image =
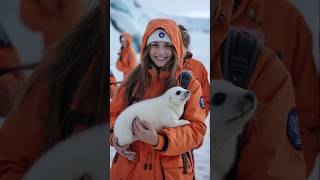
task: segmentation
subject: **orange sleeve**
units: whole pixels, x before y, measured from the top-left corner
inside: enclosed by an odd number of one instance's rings
[[[43,122],[45,115],[47,105],[46,100],[47,96],[44,92],[44,85],[42,84],[33,88],[25,97],[23,101],[19,107],[14,107],[3,125],[0,132],[0,180],[6,180],[21,179],[24,173],[39,156],[42,152],[43,136]]]
[[[0,100],[1,98],[0,105],[0,116],[6,117],[8,113],[12,106],[16,96],[18,89],[20,89],[20,85],[24,82],[24,77],[23,79],[22,73],[16,72],[11,72],[4,74],[0,74]],[[9,67],[16,66],[20,65],[20,61],[14,48],[10,47],[8,48],[0,48],[0,69],[4,69]]]
[[[128,48],[130,49],[126,49],[123,54],[123,58],[122,61],[124,65],[124,70],[122,71],[126,74],[129,74],[134,68],[136,65],[136,56],[135,52],[133,48]]]
[[[236,170],[235,179],[238,180],[287,180],[305,180],[305,165],[302,151],[295,148],[289,139],[288,130],[288,125],[290,114],[295,107],[294,92],[291,78],[289,73],[279,59],[274,55],[266,54],[266,49],[262,49],[260,56],[258,60],[249,84],[249,89],[256,93],[258,102],[256,114],[246,125],[243,132],[244,144]]]
[[[210,110],[210,86],[208,78],[208,74],[204,66],[202,64],[201,66],[201,83],[200,81],[202,88],[203,94],[205,105],[205,110],[206,118]]]
[[[118,60],[116,62],[116,68],[120,71],[124,71],[125,70],[125,66],[124,66],[122,61]]]
[[[298,29],[295,41],[296,47],[292,48],[296,50],[292,62],[291,73],[296,94],[295,98],[296,98],[297,109],[299,118],[299,124],[301,132],[303,144],[303,148],[306,165],[306,174],[309,175],[313,168],[317,154],[319,150],[319,141],[317,137],[316,131],[317,127],[317,120],[319,112],[319,88],[317,85],[318,82],[316,70],[312,52],[312,38],[311,34],[308,29],[301,16],[300,15],[297,21],[296,29]]]
[[[125,91],[125,87],[124,89],[123,86],[120,86],[118,90],[112,99],[110,103],[109,111],[110,117],[110,141],[109,139],[110,145],[112,145],[113,129],[115,122],[115,121],[118,116],[123,110],[125,108],[124,99],[123,99]]]
[[[205,112],[204,107],[201,103],[200,97],[202,96],[202,91],[200,83],[192,77],[192,79],[189,86],[189,90],[191,94],[191,97],[187,103],[185,107],[184,114],[182,118],[186,120],[190,121],[190,125],[183,126],[174,128],[166,128],[162,129],[159,133],[163,135],[166,142],[160,152],[163,155],[170,156],[179,155],[190,150],[198,148],[202,145],[207,128],[205,124]]]
[[[136,54],[133,48],[132,48],[130,53],[129,56],[129,62],[130,72],[135,68],[136,64]]]

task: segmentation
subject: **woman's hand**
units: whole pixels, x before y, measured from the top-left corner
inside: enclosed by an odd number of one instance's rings
[[[112,141],[116,151],[121,155],[127,158],[132,161],[133,159],[134,161],[136,157],[136,153],[132,151],[129,150],[129,146],[130,146],[129,144],[124,146],[122,146],[118,145],[118,138],[114,136],[113,135]]]
[[[151,124],[142,120],[142,121],[137,117],[136,117],[133,122],[133,133],[134,137],[143,142],[149,144],[154,145],[154,146],[158,144],[158,138],[157,131],[153,128]]]

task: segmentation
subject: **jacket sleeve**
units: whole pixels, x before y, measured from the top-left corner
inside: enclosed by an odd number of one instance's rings
[[[203,95],[205,102],[204,100],[205,104],[205,110],[206,118],[210,110],[210,86],[208,78],[208,74],[204,66],[203,65],[202,78],[201,76],[202,82],[200,82],[202,86]]]
[[[249,89],[256,93],[258,103],[255,116],[246,125],[243,132],[244,146],[241,152],[239,161],[236,168],[235,177],[236,180],[244,179],[249,180],[305,180],[305,165],[302,151],[295,148],[291,142],[288,134],[288,120],[291,118],[290,113],[295,107],[294,92],[292,82],[290,75],[280,60],[274,54],[270,55],[266,54],[266,49],[263,49],[258,60],[249,84]],[[264,61],[261,57],[266,57]],[[293,140],[299,140],[297,139],[290,139]]]
[[[118,60],[116,62],[116,68],[120,71],[125,71],[126,67],[124,65],[122,61]]]
[[[42,152],[43,136],[43,119],[45,118],[45,114],[47,103],[45,103],[45,99],[47,99],[47,95],[44,94],[44,88],[46,87],[42,86],[33,87],[29,93],[24,97],[20,105],[13,108],[1,129],[0,134],[0,180],[8,180],[21,179],[25,172]]]
[[[24,79],[22,75],[22,73],[16,72],[11,72],[4,74],[0,74],[0,100],[1,98],[0,105],[0,116],[6,117],[13,104],[17,92],[20,86],[24,81]],[[16,66],[20,65],[20,61],[14,48],[10,47],[6,48],[0,48],[0,69],[5,69],[12,66]]]
[[[295,58],[292,62],[291,73],[296,94],[295,98],[296,98],[297,109],[299,120],[299,124],[301,132],[302,137],[303,147],[304,156],[306,164],[306,172],[308,176],[313,168],[317,154],[319,150],[319,141],[317,137],[316,131],[317,127],[317,120],[319,112],[319,88],[317,85],[318,81],[317,78],[317,74],[313,57],[312,52],[312,36],[303,20],[303,17],[298,17],[296,29],[300,29],[297,33],[296,43],[294,58]]]
[[[202,145],[207,128],[205,122],[205,115],[204,104],[200,104],[202,103],[200,99],[202,95],[202,91],[200,83],[192,77],[191,84],[189,85],[189,89],[191,96],[185,107],[183,119],[190,121],[190,125],[182,126],[174,128],[166,128],[162,129],[159,133],[163,135],[166,140],[165,141],[164,148],[160,151],[162,155],[168,156],[172,156],[181,154],[190,150],[198,148]]]
[[[124,86],[120,86],[116,93],[112,99],[110,103],[109,113],[110,115],[110,130],[109,141],[110,145],[112,145],[113,129],[115,122],[115,121],[118,116],[123,110],[125,108],[124,99],[123,99],[125,92],[125,88],[122,87]]]
[[[129,55],[129,66],[131,68],[129,68],[131,72],[135,67],[136,65],[136,55],[134,50],[132,49]]]

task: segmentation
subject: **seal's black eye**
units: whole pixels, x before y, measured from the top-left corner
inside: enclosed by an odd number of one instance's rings
[[[176,95],[180,95],[181,93],[181,91],[177,91],[176,94]]]
[[[225,101],[226,99],[226,95],[223,93],[216,93],[213,97],[211,101],[212,104],[216,106],[222,105]]]

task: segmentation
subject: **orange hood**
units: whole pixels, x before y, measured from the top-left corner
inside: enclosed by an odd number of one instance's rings
[[[132,43],[132,36],[127,32],[123,32],[120,37],[122,37],[122,36],[126,38],[128,42],[128,47],[131,47]]]
[[[142,40],[141,44],[141,48],[140,59],[142,59],[142,55],[143,55],[146,44],[149,37],[156,29],[160,28],[164,29],[170,38],[173,46],[175,49],[179,59],[179,66],[182,67],[183,61],[182,62],[183,53],[183,49],[182,38],[178,27],[175,21],[168,19],[157,18],[157,19],[150,20],[147,26],[144,34]]]

